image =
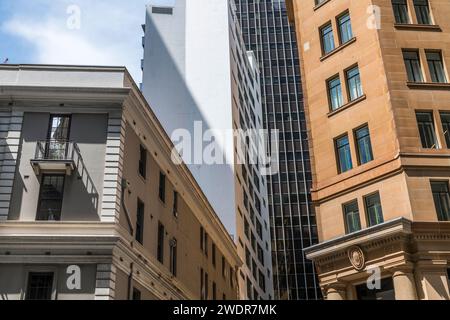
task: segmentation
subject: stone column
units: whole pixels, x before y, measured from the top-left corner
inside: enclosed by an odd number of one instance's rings
[[[393,280],[395,292],[395,300],[418,300],[417,292],[416,287],[414,276],[412,268],[403,268],[399,269],[396,269],[393,274]]]
[[[343,283],[336,283],[330,285],[326,287],[327,300],[347,300],[346,292],[347,288],[345,284]]]

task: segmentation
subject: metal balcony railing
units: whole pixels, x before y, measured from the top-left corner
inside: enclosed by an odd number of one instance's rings
[[[79,154],[79,150],[77,144],[73,142],[68,141],[56,140],[47,140],[43,141],[38,141],[34,160],[43,161],[74,161],[77,153]]]

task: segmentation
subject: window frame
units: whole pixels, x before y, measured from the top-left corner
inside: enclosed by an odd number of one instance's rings
[[[430,185],[432,193],[433,201],[435,208],[436,215],[439,222],[445,222],[450,221],[450,209],[449,212],[447,214],[449,215],[448,220],[441,219],[440,214],[438,211],[438,209],[435,197],[435,193],[433,190],[433,184],[445,184],[446,190],[447,188],[448,204],[447,204],[450,208],[450,185],[448,180],[430,180]]]
[[[160,170],[159,183],[159,189],[158,196],[160,201],[165,204],[166,202],[166,181],[167,177],[166,174],[161,171]]]
[[[355,142],[357,158],[358,164],[359,166],[367,164],[375,160],[373,149],[372,141],[370,132],[370,128],[367,122],[364,124],[354,129],[353,132]],[[368,137],[369,141],[370,149],[370,160],[366,162],[362,162],[361,156],[361,152],[359,143],[360,139],[358,137],[358,131],[363,130],[361,129],[367,128],[368,133],[369,134],[363,138]]]
[[[349,10],[346,10],[340,14],[336,17],[336,23],[338,34],[338,38],[339,44],[340,46],[345,44],[352,40],[355,36],[354,35],[352,22],[350,12]],[[346,22],[350,24],[351,37],[350,37],[345,41],[343,41],[343,36],[342,38],[343,33],[342,32],[342,27],[343,25],[340,20],[346,16],[348,16],[348,21]]]
[[[384,215],[384,213],[382,207],[381,195],[379,191],[377,191],[370,194],[364,196],[363,198],[365,213],[367,226],[369,227],[373,227],[377,225],[379,225],[385,222]],[[374,196],[378,196],[380,206],[381,210],[381,214],[382,222],[372,225],[371,222],[367,200]]]
[[[415,110],[416,122],[417,127],[419,136],[420,145],[422,149],[431,150],[439,150],[440,148],[440,144],[438,138],[438,132],[436,126],[436,122],[434,116],[434,111],[432,110]],[[428,147],[424,146],[424,140],[423,140],[421,128],[420,123],[418,117],[419,114],[427,114],[431,117],[431,121],[433,132],[434,145],[430,147]],[[434,148],[432,147],[435,146]]]
[[[361,72],[359,67],[358,64],[354,64],[344,70],[345,80],[347,91],[347,98],[349,102],[353,102],[359,99],[364,96],[364,89],[362,83]],[[352,88],[350,85],[350,80],[352,80],[357,77],[359,80],[359,87],[356,87],[358,92],[359,90],[361,94],[353,98],[352,95]],[[357,76],[353,76],[350,78],[348,73],[356,69],[358,72]]]
[[[338,110],[344,106],[345,106],[345,102],[344,97],[342,82],[340,77],[339,73],[331,77],[326,80],[327,93],[330,113],[335,111]],[[339,87],[340,89],[340,94],[338,99],[340,104],[335,109],[333,106],[333,101],[332,97],[331,90],[337,90],[335,89]],[[333,89],[330,85],[331,81],[332,82],[336,80],[339,80],[339,86],[333,86]]]
[[[433,19],[431,11],[431,7],[429,1],[430,0],[418,0],[421,1],[426,1],[426,5],[416,4],[416,0],[411,1],[413,2],[414,11],[416,16],[417,24],[422,25],[433,25]],[[427,9],[427,15],[428,23],[421,22],[422,17],[423,19],[422,11],[418,11],[418,7],[426,7]]]
[[[422,63],[419,50],[417,49],[402,49],[402,54],[406,72],[407,80],[408,82],[415,83],[424,83],[425,81],[425,77]],[[412,59],[404,57],[408,53],[414,53],[417,55],[418,71],[420,71],[419,76],[420,74],[420,79],[415,79],[415,75],[413,65],[410,61],[417,61]],[[411,75],[412,75],[414,79],[411,79],[410,74],[407,72],[409,71],[408,66],[410,67],[412,72]]]
[[[147,172],[147,158],[148,160],[147,154],[147,150],[141,143],[140,145],[140,154],[139,159],[138,170],[140,177],[146,180]]]
[[[25,275],[24,279],[23,288],[27,288],[26,289],[25,291],[21,293],[21,300],[25,301],[27,300],[30,276],[30,274],[35,273],[53,273],[52,290],[51,297],[50,301],[56,300],[57,294],[58,276],[58,272],[57,268],[53,267],[28,267],[26,268],[25,269]],[[28,300],[31,301],[46,301],[44,300]]]
[[[165,232],[165,226],[160,222],[158,222],[157,242],[157,260],[162,264],[164,264],[164,244],[166,230]]]
[[[136,219],[135,240],[142,245],[143,245],[144,240],[144,236],[145,216],[145,204],[139,197],[137,200]],[[140,230],[140,232],[138,235],[138,230]],[[143,210],[141,212],[140,208],[141,209]]]
[[[439,112],[442,128],[445,141],[446,141],[447,149],[450,149],[450,111],[443,111]],[[444,115],[448,116],[448,121],[444,121],[443,118]],[[446,128],[444,127],[447,127],[447,130],[445,130]]]
[[[321,45],[322,55],[323,56],[327,55],[332,52],[336,49],[336,45],[334,37],[334,30],[333,25],[331,20],[319,27],[319,32]],[[325,37],[326,35],[330,35],[331,39],[328,39],[332,45],[332,48],[328,51],[326,50],[325,43]],[[323,31],[327,28],[330,28],[331,30],[325,34]]]
[[[360,212],[358,199],[355,199],[342,204],[343,219],[344,218],[345,231],[348,236],[348,234],[352,234],[354,233],[362,230],[361,216],[361,212]],[[355,203],[358,211],[358,216],[359,230],[351,231],[351,233],[348,225],[346,208],[347,207]]]
[[[442,50],[434,50],[426,49],[425,52],[426,59],[427,61],[427,65],[430,73],[431,79],[430,79],[432,83],[439,83],[444,84],[448,83],[448,76],[447,74],[446,67],[443,54],[442,55]],[[442,74],[444,78],[443,81],[434,81],[433,78],[437,76],[436,72],[432,72],[433,70],[436,71],[436,67],[435,62],[438,60],[430,60],[429,58],[429,54],[438,54],[440,59],[439,61],[441,65],[442,69]],[[434,62],[432,63],[433,69],[430,65],[430,61]]]
[[[40,185],[36,215],[35,221],[62,221],[63,210],[64,202],[64,196],[66,179],[66,175],[64,174],[53,174],[49,173],[51,174],[42,174],[40,181]],[[49,220],[48,217],[44,220],[39,218],[41,214],[40,213],[41,209],[40,211],[41,204],[43,200],[43,190],[44,180],[48,177],[62,177],[63,179],[62,187],[61,192],[61,207],[58,220]],[[52,200],[50,199],[45,199],[48,200]]]
[[[336,160],[338,161],[336,161],[338,172],[338,174],[342,174],[350,171],[353,169],[354,169],[352,156],[351,153],[351,146],[350,139],[348,133],[345,133],[335,138],[334,139],[334,145]],[[348,139],[348,144],[350,159],[350,164],[351,164],[350,168],[344,171],[342,171],[341,163],[340,158],[339,152],[338,141],[345,137]]]
[[[399,21],[398,22],[395,8],[403,5],[398,4],[394,4],[394,1],[397,1],[395,0],[391,0],[392,9],[393,9],[394,22],[397,24],[411,24],[411,19],[409,7],[408,2],[407,0],[404,0],[405,3],[404,6],[406,9],[406,18],[407,18],[406,22],[402,21]]]

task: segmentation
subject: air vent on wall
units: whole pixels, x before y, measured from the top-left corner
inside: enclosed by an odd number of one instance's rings
[[[165,7],[152,7],[152,13],[155,14],[163,14],[172,15],[173,13],[173,8]]]

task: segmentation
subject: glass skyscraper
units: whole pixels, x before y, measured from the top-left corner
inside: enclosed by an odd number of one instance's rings
[[[316,219],[311,203],[310,191],[312,183],[307,132],[304,113],[298,52],[294,28],[289,24],[284,0],[235,0],[244,40],[248,50],[254,51],[260,65],[263,106],[264,128],[280,130],[280,168],[279,173],[268,178],[269,211],[271,227],[273,272],[275,299],[290,300],[314,300],[322,297],[312,262],[306,259],[302,250],[318,242]]]

